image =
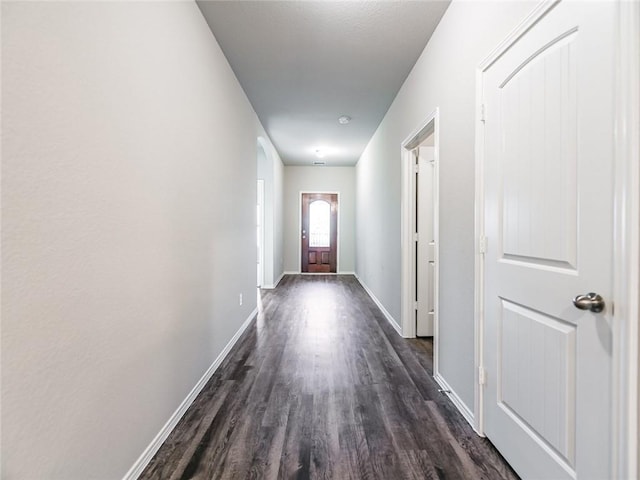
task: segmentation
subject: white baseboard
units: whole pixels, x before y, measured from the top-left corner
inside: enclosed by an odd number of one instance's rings
[[[165,441],[190,406],[224,360],[240,337],[248,327],[257,314],[259,309],[255,308],[225,347],[190,392],[135,463],[125,475],[122,480],[134,480],[138,478]]]
[[[402,337],[402,331],[399,325],[393,317],[386,309],[364,282],[360,278],[355,272],[354,275],[358,281],[383,314],[388,321],[397,333]]]
[[[260,288],[267,289],[275,289],[283,278],[287,272],[283,272],[279,277],[273,284],[269,285],[265,285]]]
[[[434,375],[434,379],[451,400],[454,405],[476,432],[477,434],[476,426],[475,417],[472,411],[461,399],[457,394],[440,374],[437,373]]]
[[[285,276],[285,272],[282,272],[278,279],[276,280],[274,284],[274,288],[278,286],[278,285],[284,277]]]
[[[341,271],[337,273],[340,275],[351,275],[356,276],[356,273],[353,271]]]

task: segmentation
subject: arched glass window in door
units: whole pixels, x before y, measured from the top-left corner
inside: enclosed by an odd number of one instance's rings
[[[321,200],[315,200],[309,206],[309,247],[330,247],[330,205],[328,202]]]

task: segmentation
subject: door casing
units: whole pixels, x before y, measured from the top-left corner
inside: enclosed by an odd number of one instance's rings
[[[265,205],[264,204],[264,179],[257,179],[257,216],[258,214],[257,222],[259,226],[257,233],[258,248],[257,257],[258,268],[257,271],[257,282],[260,289],[264,284],[264,268],[265,254],[264,256],[265,234],[264,232],[265,228],[264,222],[265,218],[264,209]]]
[[[448,395],[450,399],[470,424],[474,425],[473,414],[447,383],[440,373],[439,366],[439,326],[440,322],[439,305],[440,252],[439,219],[439,170],[440,166],[439,143],[439,108],[435,108],[401,144],[401,173],[402,177],[401,206],[401,328],[403,338],[416,338],[416,329],[414,300],[416,280],[416,244],[414,238],[415,229],[416,191],[414,166],[415,162],[413,150],[432,134],[434,138],[434,156],[435,160],[434,171],[434,236],[435,244],[434,259],[436,268],[434,274],[434,310],[433,375],[436,381]]]
[[[611,446],[613,458],[613,478],[637,478],[639,446],[638,439],[639,381],[639,328],[640,228],[638,220],[640,215],[640,93],[637,88],[640,83],[640,3],[618,1],[617,32],[615,123],[614,132],[614,228],[612,233],[614,249],[613,270],[613,302],[615,309],[613,316],[613,378],[617,380],[612,392],[613,438],[602,440]],[[483,354],[484,314],[484,198],[484,129],[482,105],[483,73],[528,30],[559,1],[545,0],[538,4],[532,11],[478,67],[476,73],[476,130],[475,271],[475,339],[476,352],[475,385],[475,430],[483,436],[483,392],[480,383],[480,372],[484,369]]]

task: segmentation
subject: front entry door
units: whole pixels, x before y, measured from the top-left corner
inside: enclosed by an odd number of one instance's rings
[[[337,269],[337,211],[338,205],[337,194],[317,193],[302,193],[302,209],[301,216],[302,220],[301,239],[301,272],[306,273],[336,273]]]
[[[484,431],[523,479],[606,479],[612,476],[612,350],[612,180],[614,77],[615,2],[560,2],[541,8],[539,20],[505,49],[483,73],[484,135],[484,209],[486,244],[484,288]]]

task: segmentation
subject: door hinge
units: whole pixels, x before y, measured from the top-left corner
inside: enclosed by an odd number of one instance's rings
[[[414,308],[417,312],[418,308],[418,303],[416,300],[414,303]]]
[[[415,242],[418,242],[419,240],[419,235],[416,231],[413,235],[413,238]]]
[[[478,242],[478,253],[481,254],[485,254],[487,249],[487,238],[484,236],[480,236]]]
[[[484,385],[486,381],[486,373],[484,368],[483,367],[479,367],[478,370],[478,381],[479,385]]]
[[[484,123],[486,120],[486,106],[485,104],[481,104],[480,107],[480,121]]]
[[[415,174],[419,174],[419,164],[415,164],[413,169]]]

